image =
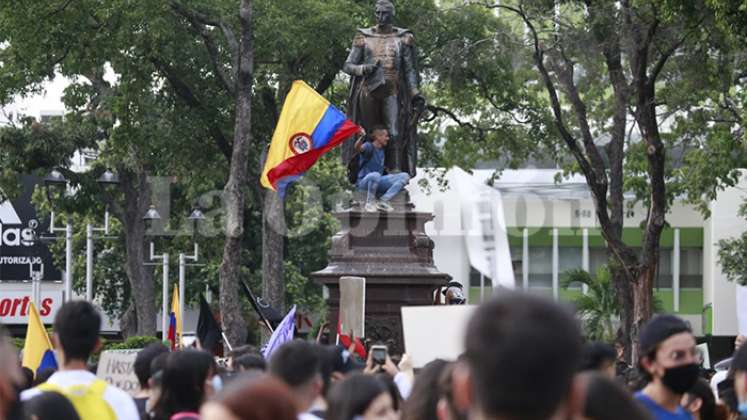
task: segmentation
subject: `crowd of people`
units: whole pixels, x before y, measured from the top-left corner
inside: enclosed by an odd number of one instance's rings
[[[658,315],[642,328],[639,336],[637,380],[630,380],[630,367],[620,360],[620,352],[605,343],[584,343],[577,318],[568,308],[536,296],[508,292],[477,307],[465,333],[464,353],[455,361],[435,360],[415,371],[407,355],[376,357],[370,351],[365,361],[350,348],[295,340],[278,347],[266,361],[251,345],[233,350],[225,365],[209,353],[194,349],[171,351],[161,343],[154,343],[138,352],[133,368],[141,389],[133,397],[91,373],[87,362],[102,344],[98,334],[102,318],[93,306],[84,300],[65,303],[55,316],[53,339],[60,367],[54,372],[34,372],[20,367],[17,352],[6,333],[0,334],[0,419],[69,420],[145,419],[164,420],[319,420],[458,420],[487,419],[525,420],[736,419],[747,417],[747,345],[736,350],[729,372],[711,385],[703,376],[695,339],[686,322],[672,315]]]

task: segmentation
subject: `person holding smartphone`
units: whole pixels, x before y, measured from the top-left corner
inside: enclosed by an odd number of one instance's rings
[[[394,363],[389,355],[387,346],[379,344],[380,345],[373,345],[369,348],[366,366],[363,373],[372,375],[383,372],[391,376],[398,389],[403,400],[408,398],[412,389],[412,382],[408,375],[401,371]],[[407,356],[403,355],[403,362]]]

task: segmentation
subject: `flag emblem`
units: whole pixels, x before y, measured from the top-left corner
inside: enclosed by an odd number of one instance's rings
[[[297,155],[305,153],[312,149],[312,141],[311,136],[305,133],[297,133],[291,137],[289,145],[292,151]]]

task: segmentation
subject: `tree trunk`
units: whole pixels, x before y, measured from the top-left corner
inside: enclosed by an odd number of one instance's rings
[[[652,299],[653,281],[656,270],[656,264],[652,264],[642,269],[633,285],[633,315],[632,332],[631,336],[633,348],[637,349],[639,341],[639,334],[643,325],[652,317]],[[634,366],[637,364],[637,352],[633,352],[631,360]]]
[[[262,258],[262,294],[264,301],[284,314],[285,298],[284,269],[283,265],[284,247],[284,231],[285,233],[283,203],[274,191],[268,190],[265,195],[263,217]]]
[[[220,278],[220,304],[223,327],[231,346],[240,345],[245,342],[247,333],[247,323],[242,314],[239,296],[239,283],[241,272],[241,250],[243,234],[243,225],[246,202],[246,193],[243,188],[247,177],[248,152],[251,142],[251,103],[253,76],[252,11],[252,0],[242,0],[240,7],[240,53],[237,83],[236,116],[229,179],[224,189],[226,208],[226,238],[223,257],[219,272]]]
[[[624,358],[626,362],[630,363],[634,352],[633,336],[634,304],[635,299],[634,294],[633,281],[629,272],[612,257],[613,252],[608,249],[608,255],[610,255],[610,270],[617,297],[618,304],[620,309],[620,337],[624,346]],[[628,263],[629,268],[637,266],[637,261],[634,256]]]
[[[146,227],[143,217],[150,204],[150,187],[147,181],[147,176],[143,171],[136,173],[120,168],[118,171],[120,175],[120,185],[124,193],[124,204],[118,217],[123,224],[126,254],[126,264],[125,269],[130,283],[135,315],[125,324],[130,324],[136,320],[135,325],[128,325],[125,333],[134,332],[138,335],[156,336],[156,317],[155,294],[152,270],[144,264],[148,257],[145,245],[145,235]]]

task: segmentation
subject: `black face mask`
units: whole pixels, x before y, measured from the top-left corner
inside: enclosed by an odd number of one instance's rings
[[[676,394],[684,394],[694,385],[698,378],[699,374],[699,367],[697,364],[693,363],[666,369],[662,381],[664,385]]]

